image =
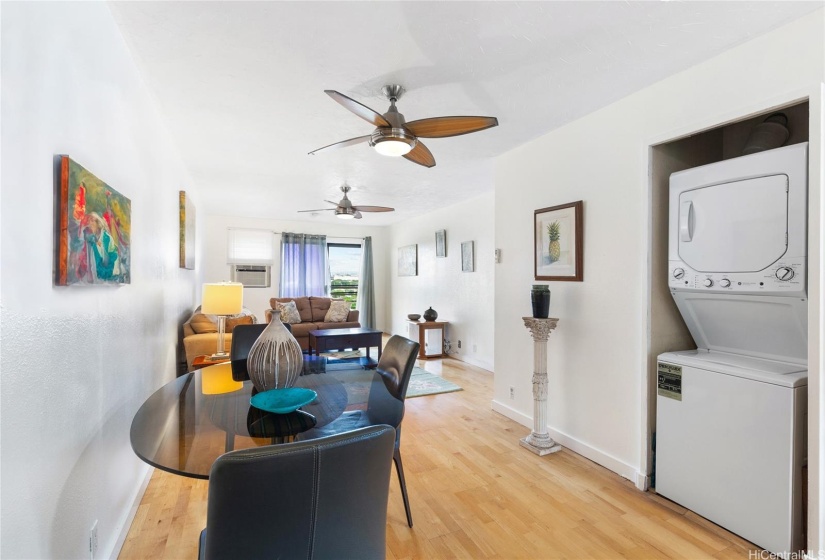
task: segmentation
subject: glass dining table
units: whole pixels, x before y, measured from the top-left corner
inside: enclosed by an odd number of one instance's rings
[[[257,392],[242,370],[239,377],[237,366],[234,378],[231,362],[217,364],[188,373],[166,384],[149,397],[138,410],[132,422],[130,434],[132,448],[139,458],[153,466],[172,473],[207,480],[212,464],[221,455],[229,451],[291,442],[324,430],[310,430],[327,426],[346,415],[366,413],[371,391],[384,392],[389,396],[381,378],[364,360],[332,360],[322,357],[304,356],[304,366],[295,386],[313,389],[318,397],[312,402],[291,413],[275,414],[257,408],[250,404],[250,398]]]

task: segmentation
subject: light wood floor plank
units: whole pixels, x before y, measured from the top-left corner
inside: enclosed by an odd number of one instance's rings
[[[492,411],[492,374],[455,359],[420,361],[418,365],[461,386],[464,391],[409,399],[402,434],[402,452],[415,527],[408,528],[397,480],[393,472],[388,509],[387,558],[394,560],[454,558],[505,559],[657,559],[746,558],[753,545],[656,494],[639,492],[630,482],[568,450],[538,458],[517,444],[530,430]],[[196,559],[199,533],[205,525],[208,482],[155,471],[119,555],[123,559]]]

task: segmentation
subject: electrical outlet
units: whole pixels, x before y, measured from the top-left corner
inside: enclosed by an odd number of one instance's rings
[[[512,401],[515,397],[515,388],[512,386],[510,386],[509,389],[509,397]]]
[[[477,344],[473,344],[473,353],[476,353],[477,351]]]
[[[95,520],[90,531],[89,546],[90,556],[90,560],[94,560],[96,558],[98,550],[98,520]]]
[[[462,346],[462,344],[461,340],[458,340],[457,345],[457,346],[460,350]]]

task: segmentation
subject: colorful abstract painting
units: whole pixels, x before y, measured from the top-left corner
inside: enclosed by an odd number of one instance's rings
[[[180,228],[180,268],[192,270],[195,268],[195,208],[190,198],[187,197],[185,191],[180,191],[179,196]]]
[[[131,201],[67,156],[61,156],[58,225],[58,253],[56,271],[56,285],[95,284],[130,284],[130,253]]]

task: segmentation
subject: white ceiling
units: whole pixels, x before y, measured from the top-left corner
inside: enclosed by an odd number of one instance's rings
[[[340,200],[339,184],[351,184],[353,203],[394,206],[396,213],[366,214],[356,225],[386,225],[492,190],[493,157],[655,82],[822,6],[820,2],[402,2],[112,2],[110,6],[149,87],[154,93],[200,194],[200,213],[337,222],[331,212],[313,217],[296,210],[324,208],[323,199]],[[335,89],[383,113],[389,105],[379,90],[386,83],[401,83],[408,91],[397,105],[408,120],[445,115],[486,115],[499,117],[500,127],[460,137],[425,140],[438,164],[429,170],[401,158],[386,158],[364,144],[310,157],[307,152],[337,141],[371,133],[372,127],[331,100],[322,90]]]

